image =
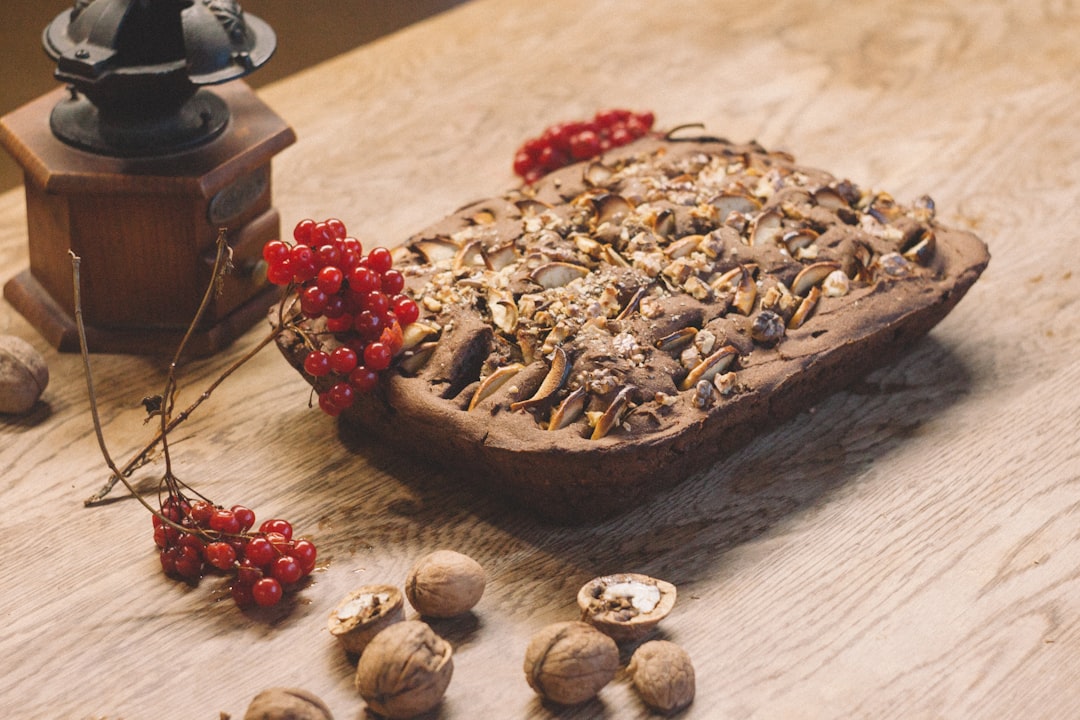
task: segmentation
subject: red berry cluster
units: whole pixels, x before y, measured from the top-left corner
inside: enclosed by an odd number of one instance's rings
[[[645,135],[651,130],[655,119],[652,112],[635,113],[625,109],[610,109],[598,112],[592,120],[558,123],[548,128],[539,136],[528,140],[516,152],[513,164],[514,172],[530,184],[550,172],[575,162],[592,158],[615,147],[619,147]]]
[[[316,546],[308,539],[293,540],[293,528],[287,520],[273,519],[264,521],[256,532],[250,532],[255,522],[254,511],[239,505],[226,509],[202,500],[191,502],[182,496],[170,495],[161,506],[160,514],[153,515],[154,539],[160,550],[160,561],[166,575],[196,584],[206,572],[235,573],[231,591],[235,603],[242,608],[275,605],[287,590],[293,588],[315,568]]]
[[[364,256],[360,241],[348,235],[344,223],[336,218],[320,222],[305,218],[293,230],[294,245],[276,239],[265,244],[262,255],[268,264],[267,278],[276,285],[296,285],[301,314],[310,319],[324,317],[327,330],[336,335],[341,344],[330,352],[320,349],[311,349],[304,362],[304,371],[316,378],[330,377],[334,380],[318,399],[319,408],[334,417],[353,404],[356,393],[368,393],[376,387],[380,372],[388,368],[403,344],[403,328],[418,320],[419,309],[415,301],[404,293],[405,277],[392,267],[393,257],[387,248],[377,247]]]

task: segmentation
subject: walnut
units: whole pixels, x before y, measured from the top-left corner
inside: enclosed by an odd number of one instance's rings
[[[613,678],[619,666],[619,651],[613,640],[590,625],[579,621],[553,623],[533,635],[527,648],[524,669],[529,686],[542,697],[558,704],[571,705],[582,703],[596,696]]]
[[[331,712],[319,698],[301,689],[278,687],[261,691],[252,701],[243,716],[243,720],[333,720]]]
[[[362,587],[348,594],[331,613],[328,620],[328,629],[331,635],[337,639],[348,654],[360,655],[375,635],[390,625],[404,619],[404,605],[402,593],[395,587],[388,585],[373,585]]]
[[[423,557],[413,566],[406,579],[405,592],[409,602],[422,616],[437,618],[448,618],[463,614],[472,609],[481,598],[485,587],[485,574],[481,565],[471,558],[458,552],[447,550],[438,550]]]
[[[372,711],[391,719],[410,718],[430,710],[439,704],[451,679],[453,669],[451,645],[433,632],[427,624],[417,620],[408,620],[393,624],[378,633],[366,647],[358,662],[355,677],[355,686]]]
[[[676,587],[665,581],[634,573],[624,573],[598,577],[585,584],[578,593],[577,601],[582,613],[582,619],[619,642],[631,642],[642,638],[654,629],[661,620],[669,614],[675,603],[677,595]]]
[[[690,704],[695,696],[695,672],[689,656],[683,648],[671,641],[655,640],[642,644],[632,655],[627,671],[643,702],[651,708],[664,714],[674,714]]]
[[[0,414],[23,414],[31,410],[48,384],[49,378],[49,371],[44,359],[32,345],[16,336],[4,335],[0,337]]]

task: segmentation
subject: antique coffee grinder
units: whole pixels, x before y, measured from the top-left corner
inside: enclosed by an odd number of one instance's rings
[[[24,169],[30,265],[4,286],[4,297],[60,351],[78,351],[70,250],[80,256],[82,309],[90,351],[150,354],[173,352],[188,327],[209,284],[219,229],[226,230],[234,264],[188,346],[197,354],[214,353],[265,316],[276,291],[261,271],[261,246],[279,233],[279,217],[271,202],[271,158],[296,140],[292,129],[259,100],[241,78],[267,62],[276,48],[276,35],[266,23],[243,12],[237,0],[78,0],[72,9],[56,17],[43,32],[44,49],[57,62],[56,78],[67,84],[0,119],[0,142]]]

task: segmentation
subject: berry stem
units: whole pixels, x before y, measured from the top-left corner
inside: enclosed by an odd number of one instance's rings
[[[133,495],[137,495],[127,480],[138,469],[150,461],[151,454],[161,445],[165,448],[166,464],[166,477],[172,477],[167,448],[164,440],[172,430],[183,422],[230,376],[238,370],[265,347],[275,341],[282,331],[282,323],[276,324],[267,335],[226,369],[188,406],[173,416],[172,411],[176,394],[175,373],[183,348],[206,308],[221,277],[228,266],[227,244],[222,233],[218,240],[218,252],[212,272],[215,279],[209,286],[194,320],[191,324],[171,364],[161,409],[155,412],[161,413],[161,425],[147,444],[130,458],[120,469],[106,453],[98,422],[95,417],[95,425],[98,429],[99,441],[112,475],[100,489],[84,501],[85,507],[99,504],[111,493],[117,482],[122,482]],[[72,253],[75,282],[75,312],[77,324],[82,323],[78,271],[78,263],[82,261]],[[84,331],[80,330],[80,340],[82,344],[85,368],[90,388],[92,410],[96,415],[88,355],[85,343]]]
[[[100,449],[107,465],[113,473],[113,477],[121,480],[134,497],[151,512],[164,522],[177,529],[182,529],[179,525],[166,518],[139,494],[117,467],[109,452],[105,441],[97,405],[86,337],[81,301],[81,258],[72,251],[68,251],[72,262],[73,275],[74,311],[89,398],[89,403],[93,424]]]
[[[232,252],[227,242],[226,229],[220,228],[217,239],[217,251],[211,273],[211,281],[207,286],[197,310],[183,337],[169,366],[165,387],[162,396],[160,435],[165,464],[165,475],[166,483],[172,477],[171,458],[168,445],[168,422],[175,404],[175,396],[177,391],[176,370],[187,344],[201,320],[211,300],[220,289],[224,274],[231,265]]]

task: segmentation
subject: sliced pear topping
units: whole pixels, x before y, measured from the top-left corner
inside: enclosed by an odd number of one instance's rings
[[[687,347],[693,343],[698,333],[697,329],[691,326],[679,329],[663,337],[656,341],[656,347],[659,349],[672,352],[679,351]]]
[[[586,277],[589,273],[588,269],[582,266],[564,262],[552,262],[540,266],[531,273],[531,279],[546,289],[562,287],[574,280]]]
[[[567,355],[562,347],[556,347],[553,352],[553,356],[549,370],[537,391],[528,399],[512,403],[509,408],[514,411],[526,409],[537,406],[549,400],[565,383],[569,375],[570,365]]]
[[[726,371],[738,354],[737,349],[731,345],[726,345],[703,360],[692,369],[679,385],[679,389],[684,391],[692,389],[702,380],[711,380],[718,372]]]
[[[442,238],[430,238],[415,242],[412,246],[424,259],[428,264],[435,264],[441,261],[451,260],[456,256],[460,249],[457,244],[449,240]]]
[[[806,321],[817,305],[822,293],[820,287],[816,285],[811,287],[805,298],[803,298],[796,310],[787,323],[788,329],[797,329]]]
[[[776,242],[783,236],[782,213],[774,207],[757,216],[750,233],[750,246],[763,246]]]
[[[514,363],[502,367],[493,372],[483,380],[469,403],[468,410],[471,411],[476,407],[485,399],[489,397],[525,367],[520,363]]]
[[[792,293],[799,297],[805,297],[812,287],[819,286],[829,274],[841,268],[839,262],[825,261],[811,264],[803,268],[794,279],[791,289]]]
[[[548,427],[549,431],[559,430],[574,422],[584,414],[586,404],[587,394],[584,387],[579,387],[570,393],[552,412]]]
[[[619,391],[611,403],[598,419],[591,435],[591,440],[597,440],[603,438],[622,422],[630,408],[630,395],[633,389],[631,386],[626,386]]]

